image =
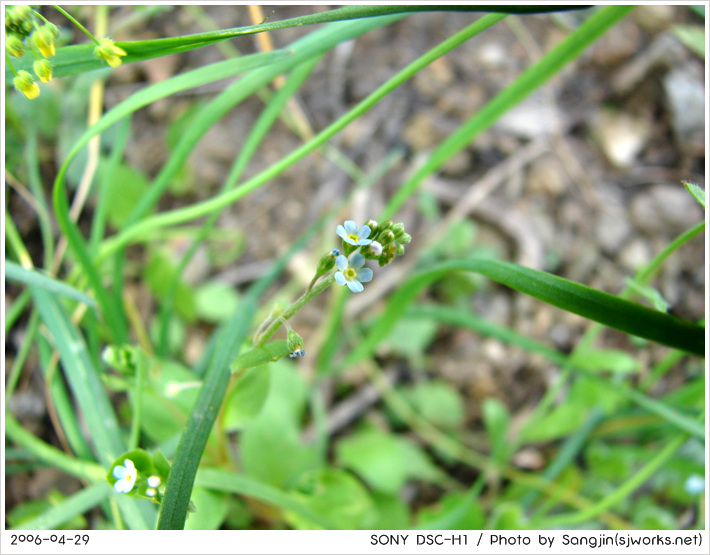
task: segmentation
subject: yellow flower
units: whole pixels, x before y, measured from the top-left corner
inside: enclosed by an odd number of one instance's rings
[[[112,39],[104,38],[99,41],[99,46],[95,47],[94,52],[97,57],[104,60],[112,67],[117,67],[122,64],[121,56],[126,56],[127,54],[123,49],[115,45]]]
[[[15,89],[23,93],[29,99],[35,99],[40,93],[39,87],[29,72],[22,70],[21,69],[13,80]]]

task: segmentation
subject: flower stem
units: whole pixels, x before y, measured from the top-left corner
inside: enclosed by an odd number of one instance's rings
[[[287,320],[302,308],[316,296],[334,283],[334,272],[326,276],[310,290],[306,292],[281,314],[281,318],[275,319],[255,341],[256,346],[263,346],[269,338],[275,333],[282,324],[282,320]]]
[[[66,17],[73,23],[89,37],[95,44],[99,45],[99,41],[95,38],[93,34],[89,31],[80,23],[72,16],[66,11],[59,6],[54,4],[54,8],[56,9]]]
[[[10,60],[10,57],[6,54],[5,53],[6,62],[8,66],[11,70],[14,75],[18,75],[18,73],[16,69],[15,69]]]

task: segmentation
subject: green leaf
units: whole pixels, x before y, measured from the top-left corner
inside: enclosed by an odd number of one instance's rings
[[[193,488],[192,498],[196,510],[188,515],[185,526],[185,530],[218,530],[225,519],[229,508],[227,497],[223,494],[210,491],[200,487]]]
[[[629,289],[649,301],[655,309],[661,312],[668,312],[668,303],[662,296],[659,291],[652,287],[638,282],[634,279],[627,277],[625,281],[626,284]]]
[[[449,492],[443,496],[436,505],[422,508],[417,515],[418,529],[479,530],[484,529],[486,516],[484,511],[477,499],[468,493],[456,492]],[[442,523],[447,524],[442,527]]]
[[[149,182],[144,173],[125,164],[121,163],[115,165],[110,174],[106,170],[110,163],[103,158],[99,168],[99,175],[107,197],[106,201],[110,208],[107,212],[107,219],[114,229],[119,230],[124,227],[133,208],[147,191]]]
[[[231,364],[230,369],[233,374],[244,370],[276,361],[291,353],[286,340],[276,340],[259,347],[254,347],[237,357]]]
[[[41,288],[51,293],[61,295],[83,303],[92,307],[96,306],[96,301],[84,293],[54,278],[44,275],[36,270],[31,270],[24,268],[13,262],[5,259],[5,275],[6,279],[23,283],[27,285]]]
[[[298,513],[304,518],[309,519],[325,529],[336,529],[329,519],[320,515],[294,497],[291,493],[286,493],[251,477],[218,468],[203,468],[198,471],[196,478],[196,486],[218,491],[222,491],[251,497],[293,513]]]
[[[294,371],[291,364],[282,361],[270,365],[271,383],[269,394],[259,415],[244,426],[241,435],[240,450],[244,472],[262,482],[271,484],[284,489],[304,472],[318,467],[321,463],[318,451],[314,446],[305,445],[301,439],[301,422],[308,395],[308,386],[302,376]]]
[[[241,429],[259,415],[267,398],[270,388],[270,380],[271,372],[269,366],[256,366],[248,369],[241,375],[225,400],[222,421],[223,428],[227,433]]]
[[[485,427],[488,434],[491,447],[491,457],[499,469],[503,468],[510,454],[510,445],[508,439],[508,431],[510,423],[510,415],[506,406],[496,398],[487,398],[483,401],[482,408],[482,414]]]
[[[111,495],[111,490],[106,483],[99,482],[82,489],[78,492],[67,498],[57,491],[50,492],[46,501],[41,501],[32,507],[32,512],[43,508],[42,512],[31,517],[23,510],[24,514],[16,509],[8,514],[7,518],[12,530],[42,530],[75,529],[82,528],[81,523],[86,521],[82,515],[98,505]],[[25,510],[29,507],[25,506]]]
[[[358,474],[374,489],[383,493],[398,494],[409,479],[417,479],[436,481],[440,478],[440,472],[433,464],[425,453],[416,445],[406,438],[384,433],[378,430],[373,429],[359,432],[341,441],[336,448],[338,462],[352,469]]]
[[[324,468],[309,472],[302,476],[294,486],[292,494],[294,498],[299,500],[317,514],[331,521],[339,530],[347,530],[370,529],[376,517],[374,504],[366,488],[353,476],[345,470],[334,468]],[[293,527],[303,530],[323,529],[323,528],[298,512],[285,512],[285,518]]]
[[[170,280],[176,269],[176,265],[168,254],[163,250],[157,247],[151,249],[150,257],[144,269],[144,279],[153,293],[158,297],[163,298],[168,292],[168,287]],[[195,290],[182,280],[179,284],[175,297],[175,306],[180,315],[189,322],[194,321],[196,316],[195,295]]]
[[[705,60],[705,46],[706,38],[704,28],[698,25],[674,25],[672,29],[677,38],[687,47],[699,57]]]
[[[688,181],[683,180],[682,182],[685,187],[692,196],[696,199],[703,209],[705,209],[705,193],[704,189],[693,183]]]
[[[705,328],[692,323],[566,279],[544,272],[524,267],[513,263],[483,258],[468,258],[448,261],[436,264],[412,277],[398,288],[390,298],[382,315],[371,328],[366,336],[347,356],[342,366],[347,367],[373,354],[381,339],[386,336],[423,288],[454,271],[467,271],[479,273],[522,293],[530,295],[544,302],[624,332],[703,356],[705,347]]]
[[[433,380],[419,383],[411,389],[400,391],[404,398],[411,403],[415,411],[424,419],[434,425],[444,429],[456,429],[462,425],[465,414],[463,401],[460,393],[448,383],[442,380]]]
[[[609,371],[618,374],[627,374],[639,372],[641,368],[640,364],[630,353],[616,349],[584,348],[576,349],[570,358],[570,363],[577,368],[593,372],[600,372]]]
[[[226,320],[234,314],[237,309],[238,303],[238,296],[234,288],[227,283],[216,281],[209,281],[200,286],[197,290],[195,298],[197,316],[205,320],[212,322],[220,322]]]

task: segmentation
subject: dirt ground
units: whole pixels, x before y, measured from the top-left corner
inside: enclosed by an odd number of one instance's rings
[[[701,21],[684,6],[644,6],[636,9],[568,67],[446,163],[397,214],[414,239],[401,265],[384,268],[373,285],[347,305],[348,317],[356,318],[379,306],[407,272],[441,219],[468,220],[475,225],[474,247],[494,248],[500,257],[618,294],[629,277],[680,234],[701,220],[702,210],[679,182],[684,178],[705,187],[704,63],[674,36],[673,24]],[[565,28],[587,16],[583,11],[554,16],[510,17],[438,60],[333,139],[330,151],[309,157],[225,211],[218,225],[247,235],[243,254],[231,264],[210,267],[199,255],[187,274],[193,282],[216,276],[240,289],[250,284],[313,220],[338,204],[355,187],[352,178],[327,155],[337,149],[367,175],[397,152],[396,163],[366,192],[358,192],[339,219],[361,222],[378,215],[399,186],[428,153],[566,35]],[[323,59],[296,98],[311,131],[319,132],[403,67],[480,16],[474,14],[430,13],[414,15],[335,49]],[[556,374],[545,360],[461,329],[441,329],[426,354],[426,370],[455,384],[468,398],[470,426],[479,424],[479,401],[495,395],[519,416],[538,401]],[[586,321],[491,284],[474,294],[469,304],[476,313],[569,353],[587,326]],[[161,208],[168,209],[216,195],[263,103],[251,97],[206,134],[188,162],[193,184],[183,195],[163,198]],[[220,83],[165,99],[137,113],[125,159],[152,179],[169,155],[164,130],[194,102],[211,98],[225,85]],[[704,241],[698,237],[667,260],[655,283],[675,314],[694,321],[705,315]],[[106,83],[107,110],[147,84],[223,58],[216,46],[120,67]],[[32,356],[12,410],[37,434],[55,442],[45,408],[36,357]],[[112,36],[118,41],[203,32],[190,10],[178,6]],[[42,496],[51,486],[70,491],[80,486],[54,470],[39,470],[7,479],[8,506]],[[244,174],[244,180],[267,167],[301,144],[303,140],[279,121]],[[206,6],[205,10],[222,28],[252,24],[245,6]],[[315,304],[299,315],[299,332],[306,337],[322,320],[322,307]],[[264,14],[280,20],[327,7],[262,6]],[[320,251],[294,259],[288,273],[309,280]],[[200,327],[191,333],[185,359],[198,356],[211,328]],[[270,33],[275,48],[283,47],[310,29],[298,28]],[[632,349],[627,336],[606,330],[601,341],[605,346]],[[242,54],[259,51],[258,36],[230,41]],[[684,376],[685,361],[658,384],[659,392]],[[650,366],[668,352],[663,347],[645,349],[643,363]],[[8,368],[22,334],[19,330],[8,336]],[[48,156],[43,169],[48,185],[60,160]],[[40,235],[31,219],[18,224],[25,234]],[[112,22],[130,16],[131,7],[112,10]],[[363,376],[348,376],[354,387],[364,386]],[[10,210],[22,200],[9,197]]]

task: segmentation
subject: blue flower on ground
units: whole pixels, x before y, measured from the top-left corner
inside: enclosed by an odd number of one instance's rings
[[[343,255],[336,257],[336,265],[338,269],[334,276],[336,282],[340,285],[347,285],[350,290],[355,293],[363,291],[365,287],[361,284],[371,281],[373,276],[372,270],[368,268],[363,268],[365,261],[364,255],[356,253],[350,261]]]
[[[354,246],[360,246],[369,245],[372,241],[371,239],[367,239],[371,232],[369,225],[364,225],[359,229],[354,221],[348,220],[342,225],[338,225],[335,232],[347,243]]]
[[[129,458],[124,461],[124,466],[116,466],[113,470],[113,476],[119,480],[114,485],[114,489],[119,493],[128,493],[131,491],[135,484],[137,476],[137,472],[134,464]]]

